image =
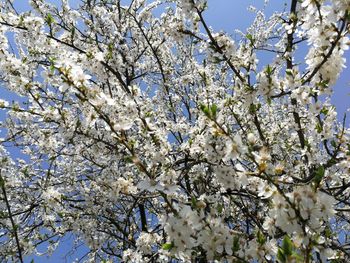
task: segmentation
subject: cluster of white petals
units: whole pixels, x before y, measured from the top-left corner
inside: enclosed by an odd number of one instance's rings
[[[18,12],[11,1],[0,0],[0,83],[13,97],[0,96],[0,114],[6,113],[0,123],[0,262],[26,262],[32,256],[51,256],[69,235],[73,240],[71,255],[86,251],[80,261],[89,262],[325,262],[350,262],[350,132],[347,119],[337,112],[331,101],[334,87],[347,63],[345,55],[349,47],[350,0],[287,0],[286,10],[276,11],[270,16],[254,7],[248,8],[256,17],[247,31],[215,32],[206,21],[206,10],[211,3],[205,0],[61,1],[30,0],[30,11]]]

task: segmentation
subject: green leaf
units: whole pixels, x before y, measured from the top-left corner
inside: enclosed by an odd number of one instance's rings
[[[4,219],[8,217],[8,214],[2,211],[0,211],[0,219]]]
[[[25,176],[28,177],[29,175],[28,169],[26,166],[26,169],[25,167],[23,171],[22,171]]]
[[[238,236],[234,236],[233,243],[233,245],[232,249],[234,253],[235,252],[239,251],[240,246],[239,243],[239,238]]]
[[[212,104],[210,110],[211,108],[211,113],[213,117],[216,117],[217,112],[217,108],[218,109],[216,104]]]
[[[252,35],[251,34],[247,34],[246,37],[250,42],[251,46],[252,44],[253,46],[255,41]]]
[[[128,163],[133,163],[133,156],[125,156],[124,159],[125,162]]]
[[[13,227],[13,231],[15,232],[19,229],[19,225],[15,224]]]
[[[214,65],[215,64],[219,64],[224,61],[226,60],[222,59],[219,58],[215,57],[214,57],[213,60]]]
[[[270,65],[267,65],[266,70],[265,71],[267,75],[271,75],[273,72],[273,70]]]
[[[291,69],[287,69],[286,72],[287,75],[292,76],[293,76],[292,70]]]
[[[325,169],[323,165],[322,165],[318,167],[315,173],[316,175],[316,177],[321,177],[322,179],[325,173]]]
[[[52,15],[51,14],[47,14],[46,19],[47,24],[50,25],[54,23],[55,23],[55,21]]]
[[[329,85],[329,80],[323,80],[321,81],[317,83],[316,82],[316,86],[323,88],[327,88]]]
[[[293,243],[287,235],[286,235],[283,240],[282,244],[283,254],[287,257],[291,255],[292,255],[293,251]]]
[[[191,197],[191,202],[192,208],[195,208],[197,203],[196,197],[194,196]]]
[[[266,241],[266,239],[264,235],[261,231],[258,231],[257,234],[257,241],[260,245],[264,245]]]
[[[319,112],[325,115],[327,115],[329,111],[327,108],[323,107],[321,111]]]
[[[324,232],[326,238],[331,238],[333,234],[332,230],[331,229],[329,226],[326,226]]]
[[[222,213],[223,209],[223,205],[222,204],[218,204],[217,207],[217,209],[218,213]]]
[[[269,96],[269,98],[267,98],[267,104],[270,106],[272,102],[272,100]]]
[[[317,123],[316,125],[316,129],[318,133],[321,133],[323,129],[320,123]]]
[[[50,58],[48,59],[50,63],[50,64],[49,68],[52,75],[54,73],[55,69],[55,58]]]
[[[249,85],[244,85],[244,91],[249,92],[253,92],[254,91],[254,87],[253,87]]]
[[[256,113],[261,107],[261,104],[259,103],[257,104],[251,104],[249,107],[249,112],[252,114]]]
[[[331,159],[327,161],[327,165],[328,167],[331,166],[335,165],[337,162],[337,160],[333,158],[331,158]]]
[[[169,249],[173,248],[173,243],[166,243],[162,245],[162,249],[165,250],[171,250]]]
[[[203,104],[201,104],[200,107],[201,111],[208,117],[210,117],[210,112],[209,107]]]
[[[325,174],[325,169],[323,165],[320,166],[316,169],[315,174],[314,181],[316,186],[320,186],[319,185],[323,178]]]
[[[286,262],[286,258],[284,254],[282,249],[280,247],[278,250],[277,257],[278,261],[282,263],[285,263]]]
[[[257,111],[257,108],[255,104],[251,104],[249,107],[249,112],[253,114]]]
[[[65,217],[64,216],[64,213],[60,212],[57,212],[57,215],[61,218]]]
[[[216,104],[212,104],[210,107],[204,104],[200,104],[200,109],[208,118],[212,119],[216,117],[218,108]]]
[[[331,144],[335,149],[337,146],[337,145],[335,141],[333,140],[332,139]]]

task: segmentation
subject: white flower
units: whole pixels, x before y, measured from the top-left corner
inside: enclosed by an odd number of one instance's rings
[[[248,139],[249,144],[254,145],[255,144],[257,139],[256,138],[254,134],[253,133],[249,133],[247,136],[247,141]]]
[[[152,246],[161,241],[161,237],[158,234],[154,233],[150,233],[142,232],[136,241],[136,245],[138,249],[139,250],[143,252],[141,253],[148,254],[152,252]]]
[[[134,194],[138,191],[137,190],[136,186],[133,185],[133,179],[127,179],[129,180],[122,178],[118,178],[116,184],[117,182],[117,187],[120,192],[124,194]]]
[[[247,151],[247,147],[243,145],[241,137],[237,134],[238,135],[235,135],[233,139],[229,138],[226,142],[226,154],[224,159],[227,160],[233,159],[234,160],[238,158],[239,156],[239,154],[243,154]]]
[[[117,120],[119,121],[113,125],[113,129],[116,131],[125,131],[131,129],[133,125],[133,121],[125,119],[119,119],[121,120]]]
[[[48,187],[44,192],[43,191],[42,198],[46,200],[48,203],[53,204],[60,201],[62,195],[56,188],[52,187]]]
[[[8,101],[1,99],[0,100],[0,108],[4,108],[9,106],[9,105]]]
[[[258,188],[259,193],[258,194],[259,197],[263,197],[265,199],[270,198],[273,194],[277,192],[277,190],[275,186],[269,184],[264,181],[261,181]]]

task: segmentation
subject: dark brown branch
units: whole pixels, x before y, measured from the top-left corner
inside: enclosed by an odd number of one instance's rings
[[[224,53],[222,49],[217,42],[213,36],[211,32],[202,15],[202,11],[197,8],[193,0],[192,1],[192,5],[193,3],[194,7],[196,10],[200,20],[210,40],[219,53],[223,56],[224,59],[231,69],[236,75],[242,83],[246,83],[246,81],[241,75],[239,71],[240,70],[237,70],[230,60]]]
[[[1,175],[1,170],[0,173],[0,183],[1,189],[3,193],[4,199],[9,217],[11,223],[12,229],[12,233],[15,238],[15,240],[17,248],[18,258],[21,263],[23,263],[22,249],[20,245],[17,229],[18,227],[15,223],[13,217],[13,216],[10,205],[5,186],[5,181]]]

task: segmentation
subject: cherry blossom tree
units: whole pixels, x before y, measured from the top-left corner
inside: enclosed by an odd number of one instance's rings
[[[244,31],[236,31],[236,38],[225,32],[215,32],[206,21],[207,0],[131,0],[82,0],[73,8],[67,0],[56,1],[30,0],[31,9],[26,12],[17,12],[11,0],[0,0],[0,67],[1,85],[21,97],[16,101],[0,100],[0,107],[7,115],[0,128],[7,133],[0,141],[0,261],[24,262],[29,255],[50,255],[66,235],[74,234],[73,251],[83,244],[89,251],[80,261],[94,262],[350,262],[350,133],[345,117],[341,120],[330,100],[335,83],[346,64],[344,53],[349,47],[350,0],[291,0],[286,2],[286,9],[277,11],[268,18],[263,11],[251,8],[256,17],[252,25]],[[10,150],[14,147],[21,151],[21,159],[11,157]],[[264,53],[274,56],[270,63],[262,65]],[[302,58],[295,56],[304,49],[306,53]]]

